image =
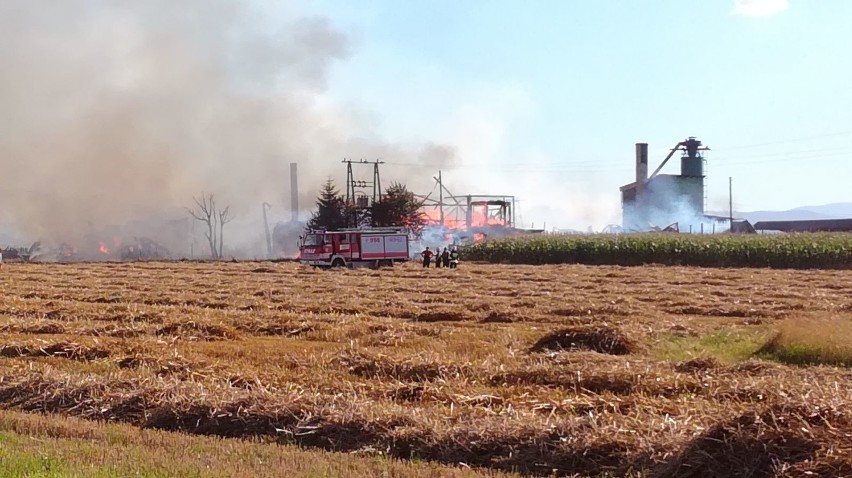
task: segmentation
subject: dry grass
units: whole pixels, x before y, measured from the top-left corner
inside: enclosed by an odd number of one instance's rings
[[[146,478],[163,477],[257,478],[274,477],[298,477],[309,478],[342,476],[377,477],[469,477],[482,475],[471,470],[424,463],[413,463],[360,455],[302,451],[297,448],[273,444],[194,436],[151,430],[139,431],[128,425],[99,423],[72,418],[45,416],[0,410],[0,467],[3,476],[66,478],[110,478],[130,476]],[[493,472],[494,477],[511,476]]]
[[[759,476],[842,475],[852,467],[850,370],[827,367],[793,367],[749,358],[769,336],[792,337],[788,318],[848,324],[852,311],[852,272],[559,266],[467,266],[455,271],[408,266],[378,271],[317,271],[292,264],[222,263],[136,263],[132,264],[16,265],[3,269],[0,308],[0,407],[122,423],[136,427],[222,437],[261,439],[315,450],[299,453],[306,471],[333,460],[332,476],[347,459],[317,450],[422,460],[443,464],[523,473],[589,476]],[[411,475],[461,473],[458,468],[353,460],[353,474],[378,475],[385,466]],[[219,441],[205,449],[244,446],[242,441]],[[145,442],[134,442],[138,460],[144,461]],[[43,418],[41,423],[64,423],[65,418]]]
[[[786,363],[803,365],[818,364],[831,364],[845,366],[852,366],[852,321],[847,318],[834,318],[829,320],[799,319],[787,320],[778,325],[772,337],[757,353]]]

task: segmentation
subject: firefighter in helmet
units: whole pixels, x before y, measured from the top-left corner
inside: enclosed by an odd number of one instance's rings
[[[459,252],[457,248],[457,246],[453,246],[451,251],[449,255],[449,266],[452,270],[453,269],[457,268],[460,258]]]

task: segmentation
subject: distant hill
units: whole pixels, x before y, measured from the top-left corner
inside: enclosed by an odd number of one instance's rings
[[[814,212],[814,213],[826,215],[830,218],[852,218],[852,203],[834,203],[820,206],[808,206],[794,209],[794,211],[798,210]]]
[[[783,211],[735,211],[733,215],[737,218],[745,219],[752,223],[760,221],[814,220],[823,219],[841,219],[852,218],[852,203],[834,203],[832,204],[813,206],[805,206]],[[707,212],[711,215],[727,216],[729,212]]]

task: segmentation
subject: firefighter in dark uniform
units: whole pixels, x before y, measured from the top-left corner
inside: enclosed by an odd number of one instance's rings
[[[424,250],[421,254],[423,258],[423,267],[426,268],[430,267],[433,254],[429,247],[426,247],[425,252]]]

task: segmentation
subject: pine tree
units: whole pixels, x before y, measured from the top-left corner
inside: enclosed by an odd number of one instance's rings
[[[420,210],[422,204],[420,200],[402,184],[394,183],[386,190],[386,194],[371,207],[371,220],[374,227],[404,227],[418,235],[425,225],[425,216]]]
[[[317,199],[317,210],[308,223],[308,227],[314,229],[338,230],[347,227],[346,206],[345,201],[335,187],[332,180],[328,179]]]

